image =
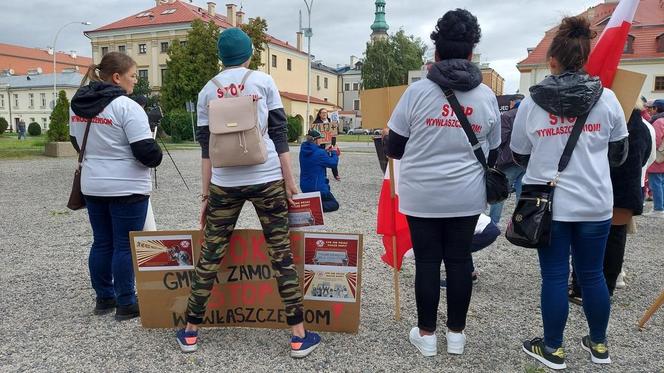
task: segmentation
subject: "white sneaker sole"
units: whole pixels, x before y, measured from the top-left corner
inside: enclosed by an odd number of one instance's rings
[[[582,343],[581,344],[582,348],[590,354],[592,362],[598,364],[610,364],[611,362],[610,356],[605,359],[596,358],[592,353],[591,349],[586,346]]]
[[[566,369],[567,367],[565,363],[561,364],[556,364],[551,362],[547,360],[543,357],[528,350],[522,344],[522,349],[525,353],[534,358],[551,369],[558,370]]]
[[[409,336],[409,340],[412,345],[416,347],[421,354],[426,357],[432,357],[437,355],[437,349],[431,350],[424,349],[418,344]]]
[[[291,350],[290,355],[292,358],[299,359],[306,357],[318,347],[320,343],[318,343],[306,349],[302,350]]]
[[[459,347],[455,346],[451,346],[448,344],[447,350],[448,354],[462,355],[464,351],[464,346]]]
[[[197,351],[197,344],[195,345],[186,345],[182,343],[178,338],[177,340],[178,344],[182,352],[189,353]]]

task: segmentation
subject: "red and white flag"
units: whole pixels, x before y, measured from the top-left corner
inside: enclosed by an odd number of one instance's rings
[[[391,182],[388,168],[385,173],[378,202],[377,225],[377,234],[382,235],[383,244],[386,252],[381,257],[383,261],[392,267],[400,270],[404,254],[412,247],[411,237],[408,224],[405,216],[399,212],[398,180],[399,170],[399,160],[392,160],[394,173],[393,178],[395,194],[393,199],[391,191]],[[395,267],[393,256],[393,240],[396,239],[397,262]]]
[[[591,52],[585,68],[588,73],[593,76],[599,76],[604,87],[610,88],[613,82],[635,14],[639,4],[639,0],[621,0],[615,9],[607,25],[604,29],[597,43]]]

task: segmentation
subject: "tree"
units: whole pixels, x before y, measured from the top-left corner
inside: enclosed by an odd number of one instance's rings
[[[187,101],[196,101],[197,94],[204,85],[219,72],[219,65],[217,51],[217,41],[219,34],[219,27],[212,21],[205,23],[200,20],[194,20],[192,24],[192,28],[188,33],[186,45],[182,45],[178,40],[174,40],[168,52],[167,70],[163,84],[160,99],[163,109],[167,112],[177,109],[184,109]]]
[[[8,124],[7,120],[3,117],[0,117],[0,134],[4,133],[8,128]]]
[[[55,107],[50,116],[50,123],[48,133],[48,142],[54,142],[67,141],[69,138],[69,129],[68,125],[69,121],[69,103],[65,91],[61,90],[59,92],[57,101]]]
[[[414,35],[407,36],[402,28],[395,34],[391,35],[385,40],[379,40],[367,43],[364,62],[362,69],[362,75],[363,87],[367,89],[387,87],[407,84],[408,71],[420,69],[423,62],[423,56],[427,48],[420,39],[413,36]]]
[[[147,98],[150,96],[152,91],[148,79],[143,77],[139,77],[137,83],[134,87],[134,89],[132,95],[137,96],[142,95],[146,97]]]
[[[257,17],[252,19],[247,23],[240,25],[240,28],[251,38],[253,46],[253,53],[249,67],[250,69],[255,70],[264,65],[262,62],[262,53],[268,43],[267,33],[267,20]]]

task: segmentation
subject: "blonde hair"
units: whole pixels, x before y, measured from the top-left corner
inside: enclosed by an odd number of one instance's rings
[[[88,81],[111,82],[112,77],[115,73],[122,74],[126,73],[133,67],[137,65],[133,59],[124,53],[116,52],[111,52],[104,55],[100,63],[98,64],[91,64],[88,68],[88,70],[81,82],[81,86],[85,85]]]

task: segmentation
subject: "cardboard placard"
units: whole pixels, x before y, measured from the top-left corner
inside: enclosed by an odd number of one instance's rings
[[[614,92],[624,112],[626,121],[628,121],[640,95],[641,90],[646,79],[647,75],[618,68],[611,88]]]
[[[262,230],[234,230],[226,256],[220,266],[216,281],[212,290],[203,326],[228,327],[287,328],[286,318]],[[189,262],[185,260],[181,267],[177,260],[168,260],[165,256],[176,247],[182,248],[181,241],[192,242],[192,264],[198,260],[202,235],[199,230],[180,231],[131,232],[130,237],[142,326],[148,328],[170,328],[183,327],[186,323],[185,315],[193,274],[193,269],[185,269]],[[361,298],[362,236],[357,234],[333,234],[321,233],[317,236],[330,241],[332,245],[353,247],[348,257],[353,258],[344,269],[355,284],[354,299],[343,298],[343,286],[334,294],[341,294],[341,298],[330,300],[304,299],[304,314],[305,324],[308,329],[319,331],[356,333],[359,327]],[[307,277],[304,267],[305,253],[305,233],[292,231],[290,235],[291,246],[302,289]],[[145,270],[145,256],[149,248],[157,259],[147,259],[151,270]]]
[[[304,268],[305,272],[304,299],[316,300],[328,302],[349,302],[353,303],[357,301],[358,256],[359,250],[359,236],[326,234],[305,233],[304,238],[305,261]]]
[[[397,86],[374,89],[362,90],[360,93],[360,100],[362,104],[362,119],[363,127],[368,128],[383,128],[387,126],[387,123],[396,105],[408,86],[403,84],[402,86]]]
[[[295,205],[290,205],[288,213],[289,225],[292,228],[315,227],[320,227],[324,226],[324,217],[322,204],[322,200],[320,192],[313,192],[309,193],[302,193],[291,196],[294,204]]]

